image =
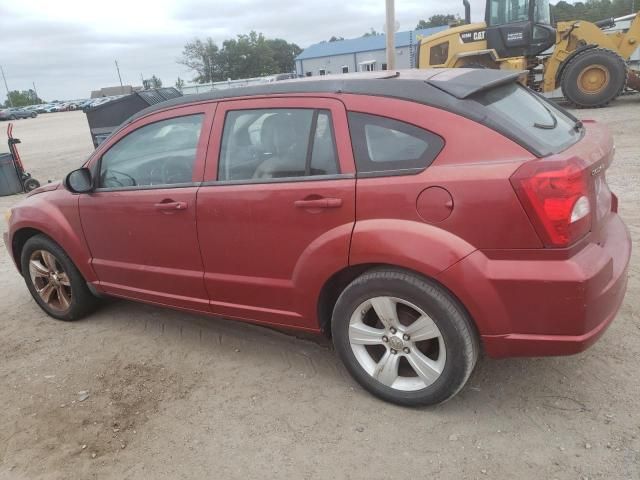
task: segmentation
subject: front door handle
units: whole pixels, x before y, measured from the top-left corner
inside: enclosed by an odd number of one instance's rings
[[[154,205],[157,210],[162,211],[187,210],[187,203],[185,202],[166,201],[166,202],[157,203]]]
[[[338,198],[318,198],[320,199],[297,200],[294,203],[295,207],[308,209],[329,208],[339,208],[342,204],[342,199]]]

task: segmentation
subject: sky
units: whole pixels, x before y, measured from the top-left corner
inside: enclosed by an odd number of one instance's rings
[[[39,96],[47,101],[87,98],[92,90],[119,84],[114,61],[118,60],[123,84],[141,85],[141,75],[148,79],[153,73],[160,78],[165,86],[172,86],[179,76],[188,82],[194,77],[193,73],[178,63],[184,44],[195,38],[212,37],[219,45],[224,40],[253,30],[264,33],[268,38],[283,38],[302,47],[328,39],[334,35],[349,38],[360,36],[371,28],[382,32],[385,19],[385,0],[236,0],[225,2],[214,0],[117,0],[0,0],[0,61],[10,90],[25,90],[33,87],[34,81]],[[402,31],[413,29],[419,20],[440,13],[457,13],[463,16],[462,0],[419,1],[411,0],[396,0],[396,18]],[[472,0],[472,21],[482,21],[484,1]],[[6,95],[4,85],[0,83],[0,99]]]

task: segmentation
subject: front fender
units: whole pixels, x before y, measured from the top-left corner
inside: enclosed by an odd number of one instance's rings
[[[349,258],[350,265],[378,263],[398,266],[421,273],[426,276],[434,278],[452,265],[476,250],[473,246],[451,233],[441,229],[436,226],[409,220],[374,219],[357,222],[353,233]]]
[[[79,197],[64,190],[56,190],[26,198],[12,209],[12,214],[9,229],[9,241],[8,245],[15,259],[14,244],[15,234],[24,229],[35,229],[46,235],[61,246],[79,270],[87,282],[96,282],[97,278],[90,263],[91,255],[83,235],[79,214],[78,201]]]

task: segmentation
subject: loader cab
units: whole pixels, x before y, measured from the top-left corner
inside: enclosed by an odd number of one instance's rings
[[[487,0],[485,20],[487,26],[486,37],[488,48],[495,49],[501,58],[528,56],[537,56],[552,46],[555,42],[555,30],[551,24],[551,14],[549,0]]]

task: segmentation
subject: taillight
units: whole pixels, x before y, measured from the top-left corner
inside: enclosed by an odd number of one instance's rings
[[[587,234],[591,228],[593,210],[588,172],[575,161],[554,162],[546,160],[535,160],[521,166],[511,178],[511,182],[522,204],[545,245],[551,247],[567,247]]]

